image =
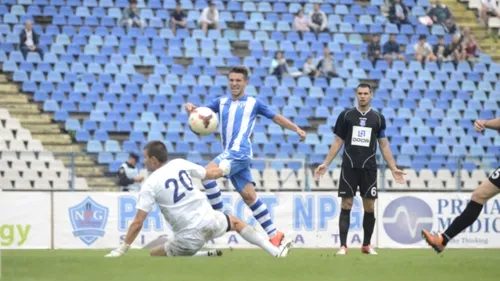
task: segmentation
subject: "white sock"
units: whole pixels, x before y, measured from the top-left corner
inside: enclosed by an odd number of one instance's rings
[[[210,252],[206,251],[199,251],[192,256],[194,257],[204,257],[208,256],[208,253]]]
[[[262,235],[257,232],[254,228],[250,226],[246,226],[239,234],[247,241],[252,244],[258,246],[273,256],[275,256],[279,255],[280,251],[278,248],[273,245]]]

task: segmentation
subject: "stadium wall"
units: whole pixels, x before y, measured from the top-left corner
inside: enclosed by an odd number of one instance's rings
[[[2,192],[0,198],[0,211],[3,217],[0,226],[0,242],[2,248],[13,249],[95,249],[116,247],[124,236],[135,214],[136,195],[127,193],[79,192]],[[420,237],[420,232],[423,228],[441,231],[465,208],[470,197],[470,193],[427,193],[423,192],[403,193],[387,193],[380,193],[377,202],[377,225],[372,241],[374,246],[381,248],[420,248],[426,246]],[[261,193],[260,197],[267,204],[278,227],[295,238],[296,248],[329,248],[338,246],[338,220],[340,209],[340,198],[330,192],[286,193]],[[497,197],[487,203],[478,221],[450,243],[449,247],[464,248],[500,248],[500,240],[497,239],[500,232],[500,198]],[[159,236],[172,234],[158,209],[153,209],[134,245],[135,248],[141,248]],[[255,222],[249,210],[237,193],[226,193],[223,197],[226,211],[235,215],[262,230]],[[363,213],[361,200],[356,198],[351,215],[351,226],[348,239],[349,247],[359,247],[362,242],[362,223]],[[206,247],[217,248],[246,248],[251,246],[247,244],[235,233],[229,233],[224,236],[208,243]]]

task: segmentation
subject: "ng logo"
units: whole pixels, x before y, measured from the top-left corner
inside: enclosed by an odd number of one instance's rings
[[[424,201],[418,198],[409,196],[394,199],[386,208],[383,214],[383,223],[385,231],[390,238],[395,241],[402,244],[413,244],[422,240],[420,234],[423,229],[432,229],[433,223],[433,213],[429,205]]]

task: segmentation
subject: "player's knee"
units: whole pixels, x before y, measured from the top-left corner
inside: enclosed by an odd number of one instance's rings
[[[242,221],[238,218],[234,216],[230,215],[229,218],[230,218],[230,222],[231,226],[230,227],[232,231],[236,231],[239,232],[247,226],[247,224]]]
[[[253,187],[253,184],[250,183],[245,186],[245,187],[240,193],[241,196],[246,204],[249,205],[255,202],[255,201],[257,197],[256,193]]]
[[[353,198],[342,198],[342,200],[341,205],[342,209],[348,210],[352,209],[353,202]]]
[[[471,199],[473,201],[480,204],[484,205],[486,201],[488,201],[491,196],[485,189],[481,188],[477,188],[472,194]]]
[[[373,213],[375,210],[375,200],[373,199],[363,199],[363,205],[365,212]]]

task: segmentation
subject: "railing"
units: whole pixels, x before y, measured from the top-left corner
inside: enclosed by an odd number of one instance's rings
[[[298,189],[305,191],[314,191],[314,170],[318,164],[311,164],[310,158],[305,156],[297,155],[294,159],[278,158],[262,158],[258,157],[254,158],[252,166],[260,170],[268,168],[272,168],[282,173],[286,171],[286,175],[281,174],[280,181],[280,186],[284,186],[287,181],[296,177],[299,178],[299,182]],[[78,158],[83,157],[93,162],[98,159],[98,155],[94,153],[74,152],[23,152],[1,151],[0,164],[3,165],[2,160],[12,161],[14,158],[13,152],[16,154],[15,159],[24,159],[32,164],[26,166],[33,171],[33,166],[32,159],[45,161],[45,165],[49,170],[53,169],[52,161],[42,156],[49,154],[53,154],[55,160],[62,160],[66,169],[67,170],[60,170],[56,167],[59,174],[59,180],[67,179],[69,190],[75,190],[75,181]],[[465,156],[447,156],[446,163],[441,169],[447,169],[451,170],[455,184],[453,191],[476,188],[470,186],[462,187],[461,169],[470,171],[474,169],[483,170],[485,176],[500,165],[500,155],[486,155],[481,157]],[[400,169],[412,169],[417,170],[417,174],[425,165],[428,170],[430,165],[431,170],[437,170],[438,166],[435,162],[431,161],[433,157],[439,157],[442,162],[445,156],[431,155],[412,155],[414,156],[397,155],[396,160],[405,158],[414,161],[412,166],[405,166],[404,160],[397,163]],[[387,167],[385,161],[381,155],[377,155],[379,183],[378,191],[393,191],[394,189],[387,186],[386,177],[386,172]],[[115,165],[127,161],[129,153],[122,153],[114,154]],[[338,155],[329,168],[330,171],[341,168],[341,155]],[[215,155],[203,155],[203,163],[198,163],[203,165],[207,164]],[[186,158],[187,154],[179,154],[171,153],[169,158]],[[103,164],[105,168],[105,174],[109,174],[109,165]],[[337,189],[333,182],[331,188],[326,187],[326,189]],[[95,164],[88,163],[89,167],[95,167]],[[277,190],[289,191],[287,189],[277,188]],[[68,171],[68,177],[64,176],[65,171]],[[231,190],[228,183],[225,189]],[[288,170],[282,170],[289,167],[292,171]],[[139,163],[139,169],[144,168]],[[401,187],[398,191],[405,191]],[[339,179],[333,178],[334,182]],[[264,189],[269,190],[265,185]],[[446,190],[450,190],[449,186]],[[433,189],[437,191],[440,189]]]

